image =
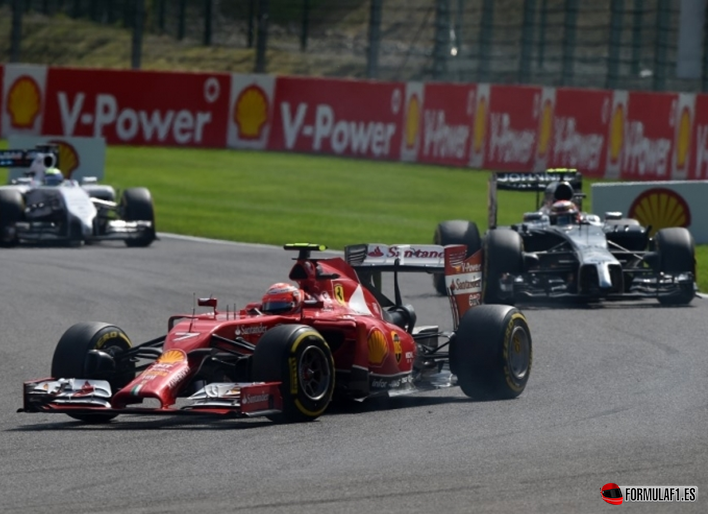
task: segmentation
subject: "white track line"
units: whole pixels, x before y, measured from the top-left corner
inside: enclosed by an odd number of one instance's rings
[[[166,238],[187,241],[231,246],[244,247],[268,249],[282,249],[282,245],[272,245],[256,243],[240,242],[207,238],[201,237],[169,233],[158,232],[157,234],[158,238]],[[321,253],[331,253],[340,255],[344,252],[333,250],[328,250]]]

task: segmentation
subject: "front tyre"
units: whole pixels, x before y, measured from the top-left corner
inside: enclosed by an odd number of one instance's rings
[[[695,247],[693,238],[688,230],[682,227],[671,227],[659,230],[654,237],[655,249],[658,255],[658,272],[670,275],[676,275],[684,273],[692,273],[694,278],[696,270]],[[659,296],[658,299],[661,304],[668,305],[686,305],[690,303],[695,295],[692,284],[686,284],[686,286],[671,296]]]
[[[523,241],[521,237],[516,231],[508,229],[495,229],[487,232],[484,243],[484,261],[482,298],[484,303],[514,305],[513,292],[503,291],[501,284],[503,277],[520,275],[523,271]]]
[[[516,308],[503,305],[482,305],[466,311],[450,344],[450,369],[457,377],[459,386],[468,397],[478,400],[495,400],[516,398],[524,391],[530,375],[532,364],[532,338],[525,316]]]
[[[52,361],[51,374],[52,378],[76,378],[108,380],[113,394],[126,385],[135,377],[135,364],[131,362],[122,362],[115,358],[132,347],[130,340],[124,331],[114,325],[100,322],[86,322],[73,325],[62,335],[56,347]],[[103,372],[99,374],[94,370],[90,370],[88,366],[88,358],[90,350],[99,350],[111,356],[117,364],[113,370]],[[109,421],[114,418],[115,414],[69,414],[69,416],[82,421],[93,423],[100,423]]]
[[[127,247],[148,247],[156,238],[155,221],[153,203],[149,190],[145,188],[129,188],[124,191],[121,198],[121,203],[124,221],[149,221],[152,225],[138,237],[124,240]]]
[[[280,390],[283,401],[283,413],[269,417],[274,421],[283,422],[298,422],[315,420],[324,412],[331,401],[334,389],[334,362],[329,345],[319,332],[306,325],[281,325],[268,330],[257,343],[252,359],[252,379],[257,382],[281,382]]]

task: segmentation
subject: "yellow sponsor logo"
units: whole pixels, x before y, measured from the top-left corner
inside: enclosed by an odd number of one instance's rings
[[[666,188],[651,188],[641,193],[634,201],[630,207],[628,215],[632,218],[636,219],[644,226],[652,226],[650,235],[653,236],[659,229],[670,227],[688,227],[691,223],[691,213],[688,204],[684,198],[673,190]]]
[[[622,149],[624,136],[625,114],[623,105],[618,105],[615,109],[612,115],[610,127],[609,141],[610,155],[610,160],[612,164],[617,163]]]
[[[368,338],[369,360],[370,364],[375,365],[379,365],[382,363],[388,352],[388,345],[384,334],[378,329],[373,329]]]
[[[346,304],[344,289],[343,285],[337,283],[334,287],[334,295],[337,301],[342,304]]]
[[[391,332],[391,337],[392,337],[395,359],[399,364],[402,356],[402,350],[401,343],[399,335],[395,332]]]
[[[37,117],[41,112],[42,103],[40,87],[32,77],[27,75],[22,75],[16,79],[9,89],[8,92],[6,108],[10,118],[11,124],[14,128],[25,129],[33,127]]]
[[[414,149],[417,142],[420,128],[421,112],[420,100],[416,94],[412,94],[409,100],[406,117],[405,136],[406,149]]]
[[[174,364],[187,361],[186,355],[183,350],[173,349],[165,352],[157,359],[156,363],[167,364]]]
[[[475,153],[479,153],[483,150],[483,146],[486,139],[488,103],[486,97],[483,96],[478,99],[474,124],[473,147]]]
[[[241,91],[235,103],[233,115],[233,120],[238,129],[238,135],[240,139],[249,140],[257,140],[261,138],[262,132],[268,121],[269,104],[267,94],[258,86],[253,84]]]
[[[79,155],[76,149],[72,145],[65,141],[61,140],[53,140],[49,142],[58,146],[58,151],[59,155],[58,160],[58,166],[65,178],[70,178],[72,173],[78,168],[80,164]]]
[[[679,123],[676,145],[676,165],[678,169],[683,169],[686,163],[689,152],[691,139],[691,115],[687,106],[682,111]]]

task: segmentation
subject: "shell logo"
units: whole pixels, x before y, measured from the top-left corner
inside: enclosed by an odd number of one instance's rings
[[[50,143],[58,146],[58,166],[65,178],[71,178],[72,173],[80,166],[80,160],[78,152],[72,145],[65,141],[59,140],[51,140]]]
[[[182,362],[186,361],[186,354],[182,350],[172,349],[174,350],[169,350],[161,355],[156,362],[163,364],[173,364]]]
[[[481,96],[478,100],[475,116],[474,125],[473,147],[474,153],[479,153],[484,149],[482,148],[486,138],[487,122],[488,101],[485,96]]]
[[[379,365],[382,363],[388,352],[388,345],[384,335],[379,329],[375,329],[369,334],[368,338],[369,362],[374,365]]]
[[[406,149],[414,149],[417,143],[420,126],[421,113],[420,110],[420,102],[416,94],[412,94],[409,100],[406,116],[405,137]]]
[[[27,75],[22,75],[15,80],[8,90],[6,108],[11,120],[11,124],[14,128],[25,129],[33,127],[37,117],[41,112],[42,103],[40,87],[32,77]]]
[[[623,144],[625,117],[624,106],[620,104],[614,110],[610,124],[609,144],[610,158],[610,162],[614,164],[618,162],[619,157]]]
[[[674,191],[666,188],[652,188],[641,193],[633,202],[628,213],[629,217],[637,219],[644,226],[652,226],[650,236],[654,235],[659,229],[670,227],[688,227],[691,223],[691,213],[688,205],[684,198]]]
[[[683,169],[686,163],[690,147],[691,133],[691,115],[689,109],[685,106],[682,111],[679,123],[676,143],[675,147],[676,151],[676,165],[678,169]]]
[[[242,90],[235,103],[233,115],[233,121],[237,125],[239,138],[246,140],[255,140],[260,139],[263,129],[268,121],[269,104],[267,95],[264,90],[257,85],[253,84]]]
[[[553,106],[550,99],[546,99],[543,105],[539,126],[539,135],[537,153],[539,157],[543,157],[546,155],[551,137],[553,118]]]

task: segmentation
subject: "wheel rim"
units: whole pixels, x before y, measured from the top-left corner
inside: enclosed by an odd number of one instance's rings
[[[530,339],[523,327],[516,325],[513,330],[510,339],[510,347],[507,356],[507,360],[509,368],[514,378],[519,382],[524,379],[528,371],[530,356]]]
[[[310,346],[306,347],[300,356],[299,361],[299,380],[302,391],[309,400],[317,401],[323,398],[327,392],[329,387],[331,375],[328,359],[323,350],[316,346]]]

